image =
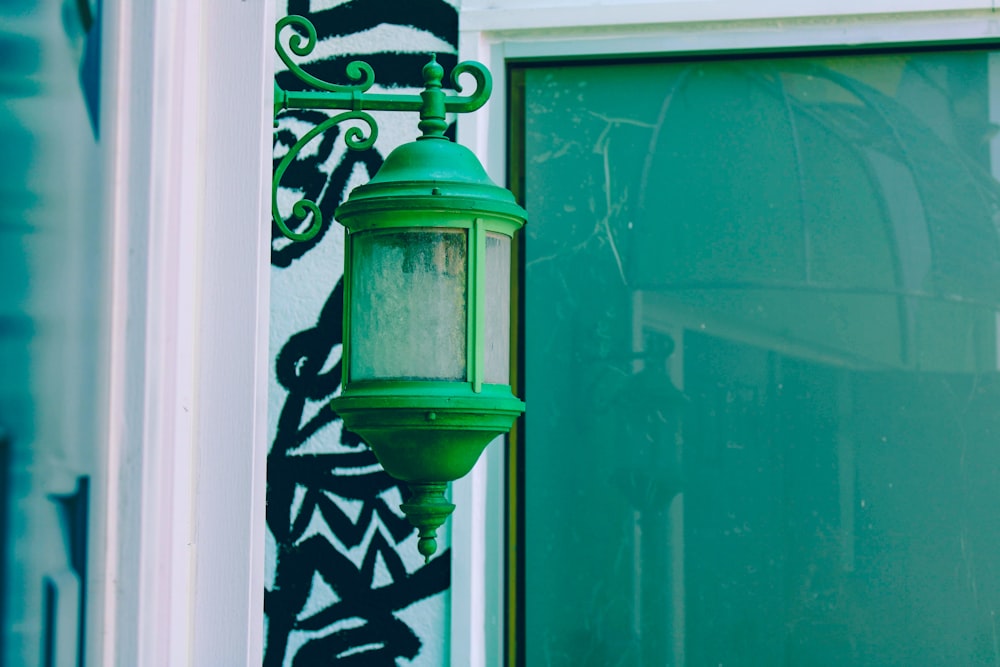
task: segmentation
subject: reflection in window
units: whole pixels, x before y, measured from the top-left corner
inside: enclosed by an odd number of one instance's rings
[[[1000,146],[994,136],[1000,105],[999,61],[984,51],[861,56],[530,68],[514,77],[523,84],[525,202],[532,222],[525,230],[525,399],[524,651],[527,666],[807,667],[1000,665],[1000,390],[998,320],[1000,309]]]

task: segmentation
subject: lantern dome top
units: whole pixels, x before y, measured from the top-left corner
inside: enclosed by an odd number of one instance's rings
[[[442,137],[423,137],[418,140],[401,145],[391,152],[375,176],[366,184],[355,188],[346,201],[336,211],[336,218],[349,229],[353,229],[355,216],[382,211],[413,212],[423,210],[434,212],[452,212],[476,216],[481,215],[504,218],[519,228],[525,222],[526,212],[516,202],[513,194],[508,190],[495,184],[486,173],[478,159],[468,148]]]

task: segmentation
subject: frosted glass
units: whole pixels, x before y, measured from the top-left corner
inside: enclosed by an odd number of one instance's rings
[[[352,288],[350,374],[352,380],[385,379],[421,380],[466,380],[467,236],[465,230],[443,229],[422,229],[390,232],[370,232],[355,235],[352,248]]]
[[[510,238],[502,235],[487,233],[486,242],[485,273],[485,341],[484,380],[489,383],[509,384],[510,352],[510,273],[511,257]]]

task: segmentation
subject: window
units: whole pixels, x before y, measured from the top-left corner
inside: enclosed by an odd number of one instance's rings
[[[512,655],[527,667],[668,665],[764,667],[1000,665],[1000,307],[999,60],[987,49],[522,66],[511,71],[513,167],[530,218],[523,237],[523,392],[529,408],[514,460],[520,489],[514,600],[518,632]]]

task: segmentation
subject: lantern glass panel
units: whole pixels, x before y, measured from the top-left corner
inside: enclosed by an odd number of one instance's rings
[[[486,237],[485,276],[485,297],[483,306],[485,310],[485,347],[483,377],[487,383],[509,384],[510,354],[510,300],[511,238],[500,234],[488,233]]]
[[[468,237],[465,229],[421,228],[357,233],[352,240],[352,286],[350,361],[350,380],[466,380]]]

